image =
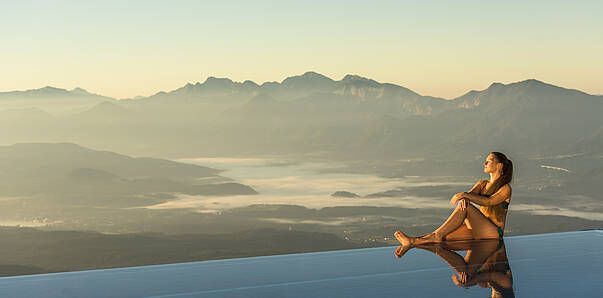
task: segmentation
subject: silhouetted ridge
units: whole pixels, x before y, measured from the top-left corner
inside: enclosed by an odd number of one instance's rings
[[[72,90],[67,90],[50,86],[46,86],[38,89],[30,89],[23,91],[18,91],[0,92],[0,100],[14,100],[18,101],[27,100],[41,100],[52,99],[53,101],[66,100],[69,102],[83,103],[104,100],[114,100],[116,99],[100,95],[89,93],[85,90],[79,87]]]
[[[297,89],[308,89],[323,90],[330,89],[334,88],[335,81],[323,75],[319,74],[315,72],[307,72],[302,75],[289,77],[284,80],[281,85],[288,88]]]
[[[525,103],[535,104],[540,103],[545,104],[562,103],[571,99],[575,100],[589,98],[595,97],[578,90],[564,88],[533,79],[529,79],[523,81],[506,84],[496,82],[491,84],[488,88],[480,91],[473,90],[459,97],[453,99],[459,107],[466,108],[473,108],[484,105],[486,103],[492,103],[497,102],[497,105],[503,105],[505,102],[509,104],[514,103],[518,104]]]
[[[250,80],[245,80],[243,83],[244,86],[251,87],[259,87],[259,85],[254,82]]]
[[[44,87],[39,89],[27,90],[30,91],[37,91],[51,93],[68,93],[69,91],[65,89],[53,87],[51,86],[46,86]]]
[[[380,87],[382,84],[374,80],[363,77],[357,75],[353,75],[347,74],[341,81],[342,83],[349,84],[361,85],[373,87]]]
[[[281,83],[275,81],[265,82],[260,85],[250,80],[246,80],[241,83],[235,82],[228,78],[209,77],[202,83],[188,83],[182,87],[168,92],[161,91],[149,97],[136,96],[136,99],[144,99],[154,97],[167,97],[174,95],[205,93],[214,94],[229,94],[243,91],[248,92],[269,91],[288,97],[282,93],[288,90],[295,90],[309,94],[316,92],[337,92],[343,88],[347,89],[351,86],[358,88],[368,87],[373,88],[384,88],[398,92],[400,96],[420,96],[411,90],[399,85],[388,83],[381,83],[369,78],[357,75],[347,74],[340,81],[336,81],[326,76],[313,71],[309,71],[304,74],[285,78]],[[0,99],[13,96],[22,97],[84,97],[101,97],[107,100],[113,100],[113,98],[91,93],[80,87],[69,90],[48,86],[42,88],[19,91],[0,92]],[[504,84],[496,82],[491,84],[488,88],[480,91],[474,90],[452,100],[457,100],[486,91],[493,92],[506,92],[509,88],[533,90],[542,90],[551,89],[562,90],[567,93],[589,95],[581,91],[560,87],[534,79],[528,79],[523,81],[508,84]],[[421,96],[426,99],[433,99],[438,100],[443,98],[428,96]]]
[[[276,88],[280,86],[280,84],[279,83],[275,81],[270,81],[272,82],[267,82],[261,83],[263,84],[259,87],[266,88],[264,87],[269,88]]]
[[[205,82],[200,85],[199,88],[204,90],[202,91],[219,92],[231,92],[233,91],[234,83],[233,81],[227,78],[208,77]]]
[[[82,95],[90,95],[90,93],[86,90],[82,88],[78,87],[75,88],[70,91],[70,92],[75,94]]]
[[[219,87],[229,86],[233,84],[233,82],[231,79],[225,78],[219,78],[211,76],[206,79],[206,81],[201,85],[208,86],[221,86]]]
[[[50,86],[46,86],[38,89],[31,89],[24,91],[16,91],[3,93],[3,94],[20,95],[31,97],[35,97],[42,96],[46,97],[69,96],[73,96],[77,94],[72,93],[65,89],[58,88]]]
[[[202,88],[201,83],[197,82],[196,84],[187,83],[186,85],[171,92],[169,93],[184,94],[193,94],[201,91]],[[162,92],[156,94],[159,95],[166,94],[165,92],[161,93]]]

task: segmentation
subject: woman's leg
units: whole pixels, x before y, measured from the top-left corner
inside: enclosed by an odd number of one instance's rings
[[[417,248],[423,249],[432,252],[443,259],[455,271],[458,276],[453,277],[453,279],[466,284],[470,277],[477,273],[477,270],[486,262],[489,257],[497,251],[499,240],[485,240],[483,241],[467,241],[447,242],[440,244],[417,245]],[[466,250],[467,252],[464,258],[453,250]]]
[[[399,241],[405,245],[413,244],[436,243],[445,240],[458,240],[481,239],[497,239],[499,235],[496,226],[475,207],[471,204],[467,204],[467,208],[462,209],[458,203],[456,208],[445,222],[431,234],[426,235],[422,238],[418,237],[409,237],[399,231],[394,234]],[[466,219],[467,224],[473,228],[470,230],[463,224]]]
[[[443,259],[449,265],[456,271],[464,271],[467,264],[464,258],[459,254],[450,249],[442,244],[431,244],[427,245],[419,245],[415,247],[429,251],[435,254]]]
[[[429,243],[434,236],[435,230],[434,232],[417,237],[407,237],[404,233],[400,231],[396,231],[394,234],[398,241],[404,245]],[[458,203],[456,208],[444,223],[440,227],[453,222],[461,221],[461,224],[464,219],[464,213],[462,218],[458,217],[462,215],[459,213],[460,207]],[[466,225],[465,227],[459,226],[457,229],[465,230],[456,234],[462,234],[462,236],[459,235],[461,239],[456,239],[459,240],[465,239],[463,240],[473,239],[472,235],[469,235]],[[422,240],[428,240],[428,242],[420,241]]]
[[[456,242],[450,242],[442,247],[446,249],[451,251],[458,250],[468,250],[470,246],[469,243],[457,240],[472,240],[473,238],[471,232],[464,223],[458,228],[454,231],[446,236],[446,240],[451,241],[458,241]],[[407,245],[400,245],[394,253],[399,259],[413,246]],[[417,237],[427,239],[434,233],[430,233],[425,235]],[[419,247],[426,250],[430,250],[428,247],[432,245],[427,245],[425,246],[421,246]]]
[[[476,241],[471,244],[471,248],[467,252],[465,259],[466,262],[471,271],[472,274],[487,261],[487,259],[495,253],[499,247],[499,243],[503,240],[495,239],[490,240]]]
[[[466,224],[461,224],[461,226],[460,226],[452,232],[448,234],[444,237],[445,240],[450,241],[469,240],[473,240],[473,235],[470,228],[469,230]]]
[[[445,240],[453,241],[468,240],[473,240],[473,236],[471,232],[471,229],[466,225],[466,221],[465,219],[465,223],[460,225],[459,227],[452,232],[447,235],[446,234]],[[435,232],[432,232],[415,238],[423,238],[423,239],[432,237],[434,233]],[[462,250],[468,250],[466,249],[459,249]],[[456,249],[452,249],[450,250],[454,250]]]
[[[479,210],[474,206],[469,203],[466,209],[466,218],[467,226],[472,228],[470,230],[475,240],[488,239],[499,239],[498,227]]]

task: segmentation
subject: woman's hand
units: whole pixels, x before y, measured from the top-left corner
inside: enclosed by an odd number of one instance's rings
[[[459,207],[461,210],[465,210],[467,208],[468,204],[468,200],[466,199],[461,199],[459,202]]]
[[[466,193],[464,192],[460,193],[458,193],[453,196],[450,201],[451,205],[456,205],[458,201],[463,199]]]
[[[454,283],[458,286],[464,287],[467,288],[472,285],[474,284],[473,277],[466,272],[456,272],[458,273],[458,277],[454,274],[453,273],[451,277]]]

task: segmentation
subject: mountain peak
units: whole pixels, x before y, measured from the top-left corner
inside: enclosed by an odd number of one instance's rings
[[[250,80],[245,80],[243,83],[244,86],[258,87],[260,86],[256,83]]]
[[[302,77],[309,78],[314,78],[327,79],[331,80],[329,78],[323,75],[313,71],[306,71],[302,76]]]
[[[342,80],[343,81],[351,81],[355,80],[368,81],[369,79],[358,75],[346,74]]]
[[[550,85],[536,79],[526,79],[526,80],[518,82],[516,83],[521,84],[533,84]]]
[[[268,81],[270,82],[265,82],[260,85],[260,87],[265,88],[263,87],[272,88],[277,88],[281,85],[278,82],[274,81]]]
[[[374,80],[366,78],[361,76],[348,74],[340,81],[344,84],[363,85],[373,87],[378,87],[382,85],[382,84]]]
[[[541,81],[534,79],[529,79],[521,81],[507,84],[496,82],[492,83],[488,88],[483,91],[490,93],[495,92],[514,92],[531,90],[542,89],[547,89],[551,88],[558,89],[563,89],[563,88],[545,83]],[[482,91],[478,91],[480,94]],[[473,90],[469,93],[474,92]]]
[[[289,77],[282,81],[281,85],[290,88],[303,89],[308,90],[306,89],[326,90],[334,88],[335,81],[321,74],[315,72],[309,71],[301,75]]]
[[[321,74],[312,71],[308,71],[301,75],[292,76],[287,78],[283,80],[282,84],[287,84],[287,82],[297,81],[301,80],[316,81],[330,81],[332,82],[333,80]]]
[[[90,93],[86,90],[82,88],[78,87],[75,88],[69,91],[72,93],[80,95],[89,95]]]
[[[24,91],[17,91],[13,93],[16,94],[20,94],[28,96],[37,97],[35,96],[50,97],[67,97],[75,95],[77,95],[65,89],[58,88],[50,86],[46,86],[38,89],[31,89]]]
[[[68,90],[54,87],[50,86],[46,86],[38,89],[31,89],[24,92],[43,94],[52,95],[61,94],[61,95],[70,93]]]
[[[233,82],[231,79],[227,78],[219,78],[211,76],[206,79],[206,80],[203,84],[203,85],[214,84],[232,84]]]
[[[342,80],[342,81],[347,82],[357,82],[355,81],[364,82],[370,82],[379,84],[379,83],[371,79],[357,75],[347,74],[347,76],[346,74]]]
[[[64,89],[58,88],[51,86],[47,85],[47,86],[41,88],[38,90],[49,91],[67,91]]]
[[[500,87],[505,86],[504,84],[497,82],[493,82],[488,88],[488,89],[492,88],[496,88]],[[474,91],[473,89],[472,91]]]
[[[554,85],[546,83],[542,81],[534,79],[527,79],[525,80],[507,84],[498,83],[498,82],[493,83],[488,87],[487,91],[499,91],[506,90],[503,92],[508,92],[512,90],[518,91],[529,92],[553,92],[560,91],[574,93],[587,94],[581,91],[572,89],[568,89]]]
[[[562,88],[557,86],[546,83],[536,79],[526,79],[526,80],[505,84],[497,82],[492,83],[488,88],[488,89],[492,88],[511,87],[529,87],[533,86],[544,87],[549,87]]]
[[[227,78],[219,78],[211,76],[207,78],[205,82],[198,86],[197,89],[202,88],[206,92],[232,92],[235,84],[231,79]]]
[[[521,81],[507,84],[495,82],[490,85],[487,89],[479,91],[473,90],[453,100],[458,103],[458,107],[466,109],[472,109],[478,107],[491,107],[500,108],[512,104],[520,104],[524,107],[529,104],[534,105],[562,105],[567,103],[567,100],[574,100],[576,97],[583,98],[591,96],[581,91],[572,89],[568,89],[550,84],[534,79],[529,79]]]

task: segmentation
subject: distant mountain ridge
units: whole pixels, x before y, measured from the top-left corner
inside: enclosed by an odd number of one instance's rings
[[[0,92],[0,110],[13,109],[18,109],[37,108],[53,115],[65,115],[83,111],[100,102],[117,102],[116,99],[96,94],[90,93],[84,89],[78,87],[71,90],[64,89],[48,86],[42,88],[20,91]]]
[[[159,156],[191,156],[203,152],[207,154],[261,154],[267,151],[277,154],[319,152],[352,158],[410,158],[430,156],[463,156],[472,152],[496,149],[524,154],[571,154],[579,152],[596,154],[602,150],[603,97],[552,85],[534,79],[508,84],[494,83],[484,90],[473,90],[453,99],[424,96],[404,87],[350,74],[337,81],[315,72],[307,72],[301,75],[289,77],[280,82],[267,82],[260,85],[251,81],[235,82],[227,78],[210,77],[203,83],[188,84],[171,92],[161,92],[147,98],[124,100],[84,100],[80,97],[63,101],[52,98],[44,101],[47,106],[72,111],[72,117],[44,117],[40,111],[27,109],[33,107],[49,112],[34,100],[29,100],[30,106],[1,106],[5,102],[0,95],[0,110],[9,110],[0,121],[3,125],[12,125],[15,129],[6,131],[6,142],[68,140],[136,154],[147,154]],[[88,94],[81,90],[69,91],[50,87],[30,92],[71,93]]]
[[[127,98],[123,100],[142,100],[159,96],[194,94],[203,95],[230,94],[240,92],[264,92],[269,93],[278,89],[298,89],[310,92],[334,92],[342,94],[354,89],[371,88],[381,88],[399,90],[407,96],[423,96],[403,86],[390,83],[381,83],[369,78],[350,74],[344,76],[341,80],[337,81],[316,72],[309,71],[303,74],[288,77],[279,83],[274,81],[258,84],[250,80],[242,82],[236,82],[228,78],[208,77],[204,82],[188,83],[181,87],[170,91],[161,91],[148,97],[138,96],[134,98]],[[48,86],[41,88],[17,91],[0,92],[0,100],[14,96],[24,97],[59,96],[68,96],[75,97],[82,96],[101,97],[107,100],[117,100],[116,98],[90,93],[79,87],[69,90]],[[487,89],[480,91],[473,90],[463,95],[450,100],[462,100],[475,93],[502,87],[520,88],[525,87],[546,86],[584,94],[588,93],[577,90],[560,87],[534,79],[528,79],[508,84],[492,83]],[[431,96],[424,96],[436,99],[447,99]]]
[[[46,86],[41,88],[35,89],[31,89],[23,91],[18,91],[0,92],[0,100],[6,99],[10,99],[10,97],[37,98],[41,98],[68,97],[91,97],[102,98],[106,100],[116,100],[113,98],[104,96],[96,94],[90,93],[86,90],[82,88],[78,87],[71,90],[63,89],[50,86]]]

